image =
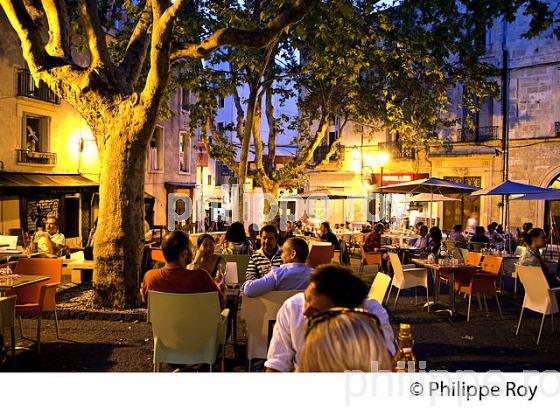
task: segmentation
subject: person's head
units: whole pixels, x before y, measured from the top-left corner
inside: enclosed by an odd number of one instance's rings
[[[294,223],[293,225],[292,221],[286,221],[286,228],[288,232],[291,232],[294,228]]]
[[[504,233],[503,225],[502,224],[498,224],[500,225],[497,225],[496,231],[501,234]]]
[[[57,233],[59,229],[59,222],[56,216],[50,215],[52,216],[48,216],[45,224],[45,228],[46,232],[50,235],[53,235]]]
[[[430,233],[430,237],[432,240],[433,241],[441,242],[443,238],[442,232],[439,227],[435,226],[433,226],[432,228],[431,226],[429,233]]]
[[[273,225],[264,225],[260,231],[260,235],[261,245],[264,251],[270,254],[277,250],[277,245],[278,233],[276,229]]]
[[[228,228],[225,235],[225,239],[229,242],[233,242],[238,243],[247,240],[245,231],[244,226],[241,222],[234,222]]]
[[[524,235],[524,240],[527,245],[533,248],[537,249],[542,248],[546,246],[546,234],[544,230],[540,228],[533,228]]]
[[[330,225],[329,222],[322,222],[320,226],[321,233],[324,234],[325,234],[331,231]]]
[[[300,355],[298,371],[305,372],[333,372],[356,371],[369,372],[377,370],[390,371],[392,367],[392,361],[389,355],[379,324],[378,319],[366,313],[342,310],[328,311],[311,321]]]
[[[492,233],[493,232],[494,232],[496,227],[492,224],[489,224],[487,227],[488,232]]]
[[[335,264],[325,264],[314,269],[309,278],[310,282],[304,293],[305,297],[304,314],[306,317],[310,317],[334,307],[343,307],[352,309],[361,305],[368,293],[368,288],[364,282],[353,274],[352,270],[343,266]]]
[[[422,226],[424,226],[424,223],[421,221],[420,221],[416,223],[414,227],[417,232],[419,232]]]
[[[255,237],[256,239],[259,235],[259,231],[258,226],[257,224],[250,224],[248,228],[249,236],[254,239]]]
[[[339,229],[339,224],[335,224],[335,229]]]
[[[381,234],[382,233],[384,232],[384,225],[381,223],[377,223],[374,228],[374,231]]]
[[[419,231],[420,236],[422,236],[423,237],[427,235],[429,231],[428,226],[424,225],[421,225]]]
[[[198,237],[197,242],[197,247],[199,250],[202,246],[202,250],[206,256],[210,256],[214,254],[215,250],[215,243],[214,239],[211,235],[207,234],[203,234]]]
[[[460,224],[458,224],[454,226],[453,229],[454,232],[458,233],[462,232],[463,228],[464,227]]]
[[[524,232],[528,232],[533,228],[533,224],[531,222],[527,222],[525,223],[524,223],[522,227],[523,231]]]
[[[185,265],[190,262],[192,254],[191,253],[189,237],[184,231],[175,230],[167,234],[162,241],[162,250],[165,260],[169,263],[176,263],[181,265]]]
[[[480,237],[485,235],[485,228],[482,226],[477,226],[475,229],[475,235]]]
[[[305,263],[306,260],[309,253],[309,248],[307,243],[304,239],[296,237],[292,237],[285,241],[282,247],[281,259],[284,264],[289,263]]]

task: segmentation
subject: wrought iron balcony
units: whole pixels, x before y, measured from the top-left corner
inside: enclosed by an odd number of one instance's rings
[[[16,162],[20,164],[33,164],[54,166],[57,162],[57,153],[30,151],[26,149],[17,149],[16,151],[17,155]]]
[[[486,127],[477,127],[473,129],[469,128],[461,128],[458,133],[459,141],[462,142],[481,142],[499,139],[499,126],[488,126]]]
[[[17,95],[35,99],[47,102],[54,104],[60,104],[60,98],[53,92],[43,83],[40,83],[38,87],[34,81],[29,70],[25,69],[18,69],[18,83]]]
[[[411,149],[407,150],[404,150],[400,143],[391,141],[392,142],[378,143],[378,148],[380,151],[384,151],[388,153],[392,159],[402,159],[406,160],[415,158],[415,150]]]

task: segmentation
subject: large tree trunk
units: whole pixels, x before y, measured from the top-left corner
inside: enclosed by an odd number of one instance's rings
[[[142,120],[130,122],[131,118],[142,118],[142,115],[123,116],[116,118],[100,151],[101,170],[100,183],[99,222],[96,232],[94,253],[96,262],[96,269],[94,277],[95,297],[95,305],[116,308],[136,306],[139,300],[139,275],[143,253],[144,240],[143,217],[143,209],[146,151],[146,142],[152,135],[156,122],[155,115],[144,116]]]

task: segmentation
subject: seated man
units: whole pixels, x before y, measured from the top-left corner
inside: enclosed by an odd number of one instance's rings
[[[56,216],[52,215],[47,218],[45,225],[45,231],[41,230],[35,233],[33,241],[37,243],[39,252],[54,254],[59,254],[65,246],[65,236],[59,232],[59,222]]]
[[[289,372],[297,369],[300,351],[303,345],[307,324],[306,318],[310,318],[331,308],[336,307],[356,308],[360,307],[377,316],[389,354],[393,356],[397,350],[394,341],[394,335],[387,312],[378,302],[367,298],[368,288],[364,282],[353,274],[352,270],[339,265],[331,264],[318,267],[311,274],[309,278],[310,283],[304,293],[298,293],[284,302],[278,313],[265,364],[267,371]]]
[[[421,249],[425,249],[428,247],[429,243],[429,230],[428,226],[424,225],[421,225],[420,228],[419,233],[420,237],[416,240],[415,245],[416,248]]]
[[[379,223],[375,225],[374,230],[367,236],[363,245],[364,252],[379,252],[381,245],[381,239],[384,228],[383,224]]]
[[[309,251],[308,245],[303,239],[294,237],[287,240],[283,245],[281,256],[283,264],[279,267],[273,267],[268,274],[259,279],[251,280],[244,283],[241,289],[246,296],[253,297],[257,297],[271,291],[302,290],[306,288],[309,282],[309,276],[311,269],[305,264]]]
[[[171,293],[201,293],[218,291],[221,309],[225,306],[222,278],[217,278],[218,283],[213,280],[207,271],[199,269],[186,269],[185,267],[191,258],[190,242],[187,234],[182,231],[172,231],[164,237],[162,244],[162,250],[166,263],[163,268],[149,270],[144,277],[141,287],[141,297],[143,302],[146,303],[149,290]]]
[[[337,237],[336,236],[331,230],[329,222],[322,222],[320,226],[320,230],[321,234],[320,237],[321,241],[325,242],[329,242],[333,245],[335,250],[340,250],[340,244]]]
[[[475,234],[471,237],[470,242],[473,243],[489,244],[490,242],[489,238],[485,235],[485,230],[483,226],[477,226],[475,229]]]
[[[261,247],[250,256],[246,274],[246,281],[251,280],[258,279],[269,273],[272,267],[281,265],[282,261],[281,256],[281,249],[277,243],[278,234],[275,227],[271,225],[264,225],[260,231],[260,241]]]

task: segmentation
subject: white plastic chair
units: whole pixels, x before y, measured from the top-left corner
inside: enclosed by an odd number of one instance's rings
[[[242,295],[242,301],[241,314],[246,323],[248,368],[250,369],[252,359],[263,359],[267,357],[268,346],[272,328],[270,321],[275,321],[278,312],[284,301],[301,291],[271,291],[259,297],[252,298]]]
[[[377,272],[369,292],[368,295],[368,299],[372,299],[377,301],[378,303],[383,304],[384,299],[388,289],[391,283],[391,277],[381,272]]]
[[[394,273],[392,282],[392,286],[398,289],[394,304],[394,310],[396,307],[401,289],[407,289],[419,287],[424,287],[426,290],[426,294],[428,305],[428,312],[429,310],[428,276],[428,270],[425,268],[403,268],[400,259],[396,253],[389,253],[390,260]],[[388,304],[391,294],[391,288],[388,294],[386,303]]]
[[[10,328],[12,356],[15,366],[16,356],[15,333],[15,323],[16,301],[16,296],[15,295],[11,296],[5,297],[0,297],[0,335],[4,334],[4,329]]]
[[[229,313],[229,309],[220,310],[218,292],[183,294],[148,291],[148,321],[151,322],[154,340],[154,371],[159,371],[161,363],[169,363],[190,365],[197,364],[209,364],[211,371],[221,345],[222,348],[222,357],[221,370],[224,371],[224,348],[226,341],[227,320]]]
[[[516,268],[520,280],[525,290],[525,294],[522,307],[516,332],[516,336],[520,328],[524,310],[527,309],[543,314],[541,321],[539,332],[537,340],[537,345],[539,344],[544,322],[547,315],[551,316],[553,322],[553,315],[559,312],[558,304],[555,293],[551,290],[541,268],[537,267],[520,265],[518,264]]]

